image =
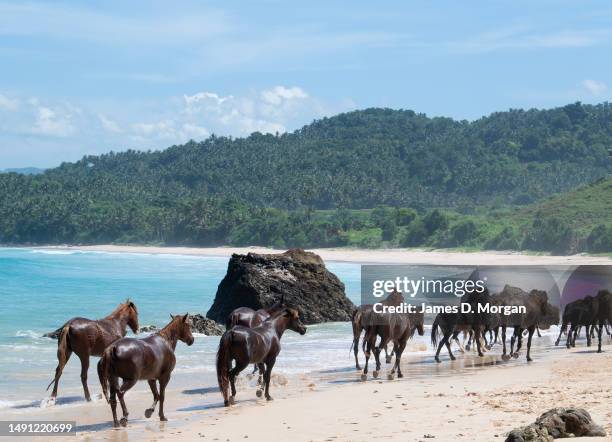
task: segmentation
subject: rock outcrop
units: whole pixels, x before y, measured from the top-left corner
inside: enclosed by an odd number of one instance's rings
[[[594,423],[590,415],[586,410],[579,408],[554,408],[541,415],[533,424],[511,431],[506,439],[506,442],[549,442],[559,438],[582,437],[606,437],[606,432],[602,427]]]
[[[258,309],[272,305],[275,301],[284,295],[285,305],[298,309],[303,323],[310,324],[332,321],[349,321],[355,305],[346,297],[344,284],[332,273],[327,270],[322,259],[316,254],[299,249],[292,249],[280,254],[260,254],[250,253],[246,255],[233,254],[229,262],[227,273],[219,285],[213,305],[207,313],[207,317],[224,324],[230,312],[239,307],[247,307]]]

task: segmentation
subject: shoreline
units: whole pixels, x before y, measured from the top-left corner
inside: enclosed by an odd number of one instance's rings
[[[505,252],[489,251],[469,252],[445,250],[399,249],[365,249],[343,248],[316,248],[307,250],[316,253],[325,261],[358,263],[365,264],[411,264],[454,265],[458,264],[473,265],[589,265],[612,264],[612,256],[577,255],[562,256],[529,254],[509,251]],[[16,248],[69,251],[150,254],[154,255],[163,254],[209,257],[231,257],[233,253],[244,254],[248,253],[271,254],[281,253],[285,250],[254,246],[248,247],[180,247],[125,245],[109,245],[73,246],[68,245],[56,246],[14,247]]]

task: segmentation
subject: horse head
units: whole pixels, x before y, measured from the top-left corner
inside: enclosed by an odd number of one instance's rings
[[[175,315],[177,316],[170,315],[172,319],[172,323],[177,330],[178,339],[190,346],[194,343],[194,338],[191,332],[191,327],[189,317],[189,312],[184,315]]]
[[[287,317],[289,321],[287,327],[291,330],[303,335],[305,334],[307,329],[299,319],[299,313],[296,309],[290,308],[284,308],[283,313],[282,311],[283,316]]]
[[[127,313],[128,319],[128,324],[131,329],[134,333],[138,333],[139,327],[138,316],[138,312],[135,303],[128,298],[124,304],[124,308]]]

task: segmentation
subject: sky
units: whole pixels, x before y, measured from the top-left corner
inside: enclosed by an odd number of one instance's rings
[[[124,1],[86,2],[10,2],[0,0],[0,169],[16,167],[51,167],[89,155],[129,149],[151,150],[217,135],[245,136],[255,131],[271,133],[293,131],[319,118],[366,107],[388,107],[469,120],[511,108],[548,108],[573,102],[598,103],[612,99],[612,4],[608,1],[402,1],[393,2],[329,1],[288,2],[284,1],[155,2]]]

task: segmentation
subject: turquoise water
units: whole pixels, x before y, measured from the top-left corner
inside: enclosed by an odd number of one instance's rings
[[[138,254],[7,248],[0,248],[0,373],[0,407],[18,403],[42,399],[56,365],[56,341],[40,337],[43,333],[54,330],[71,317],[78,316],[97,318],[105,316],[129,296],[138,305],[140,324],[163,325],[168,322],[170,313],[206,313],[213,301],[217,287],[227,269],[228,258]],[[342,354],[343,363],[349,363],[350,329],[349,324],[326,324],[309,328],[309,332],[304,338],[287,334],[284,352],[288,354],[287,360],[301,360],[301,364],[286,364],[279,360],[279,367],[288,371],[317,369],[329,363],[329,358]],[[177,372],[211,374],[214,370],[214,359],[218,338],[198,336],[194,347],[178,346]],[[330,262],[326,265],[345,283],[347,295],[355,303],[359,303],[360,289],[360,266],[356,264]],[[60,394],[81,395],[78,358],[72,356],[60,384]],[[93,360],[90,367],[89,384],[96,392],[98,385]],[[325,340],[324,351],[319,345]]]

